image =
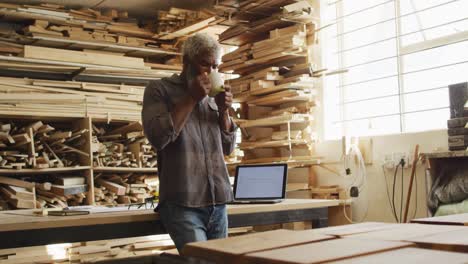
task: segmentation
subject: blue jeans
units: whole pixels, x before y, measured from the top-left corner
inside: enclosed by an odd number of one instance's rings
[[[174,242],[180,253],[182,249],[187,243],[227,237],[228,223],[226,205],[218,205],[195,208],[186,207],[168,203],[164,203],[159,206],[160,219],[169,234]]]

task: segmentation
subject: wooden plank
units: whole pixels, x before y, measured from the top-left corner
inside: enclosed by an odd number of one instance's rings
[[[465,214],[457,214],[444,216],[425,218],[415,219],[411,220],[412,223],[429,224],[451,225],[463,225],[468,226],[468,213],[463,213]]]
[[[384,241],[374,240],[364,240],[346,238],[340,239],[330,240],[319,243],[314,243],[259,252],[246,255],[245,263],[266,264],[308,264],[328,262],[376,253],[388,251],[412,246],[413,244],[405,242]]]
[[[39,59],[57,61],[80,63],[94,65],[100,65],[117,67],[128,68],[142,69],[146,69],[143,59],[139,58],[125,57],[103,54],[89,53],[78,51],[48,48],[43,47],[24,45],[24,58],[35,59]]]
[[[434,234],[447,232],[452,231],[462,230],[466,227],[460,226],[436,225],[410,224],[406,224],[399,227],[400,228],[395,228],[380,230],[359,234],[349,236],[353,238],[363,239],[380,240],[399,241],[403,241],[411,239],[415,237],[425,236]]]
[[[307,122],[312,119],[312,115],[300,114],[289,114],[285,115],[281,115],[272,117],[263,118],[255,120],[243,120],[239,123],[240,127],[246,128],[251,127],[268,126],[272,126],[286,124],[289,122],[292,123],[300,123]]]
[[[453,247],[453,250],[464,252],[468,252],[468,229],[466,227],[460,230],[438,233],[430,235],[426,235],[409,239],[407,241],[415,243],[419,245],[426,246],[431,248],[444,249],[450,249],[450,247]]]
[[[434,250],[415,248],[404,248],[400,249],[394,250],[352,258],[332,262],[335,264],[373,264],[377,263],[382,264],[409,263],[439,264],[443,263],[460,264],[468,262],[468,255],[466,254]]]
[[[232,237],[225,239],[202,242],[189,243],[185,246],[182,252],[184,255],[188,256],[201,258],[213,261],[217,263],[238,263],[242,256],[250,253],[272,249],[287,247],[308,243],[323,241],[333,237],[317,234],[311,234],[287,230],[275,230],[266,232],[245,235],[243,236]]]
[[[52,185],[51,190],[51,192],[61,196],[72,195],[81,193],[85,193],[87,190],[87,185],[76,185],[68,186]]]
[[[34,195],[33,192],[29,191],[22,187],[12,186],[6,186],[5,188],[7,189],[19,199],[28,200],[32,200],[34,199]]]
[[[126,189],[125,187],[112,182],[101,179],[98,179],[96,182],[102,186],[106,187],[110,191],[113,193],[115,193],[117,195],[125,195],[126,191]]]
[[[56,184],[64,186],[77,185],[81,185],[85,184],[85,178],[83,177],[78,177],[68,176],[66,177],[61,177],[57,179]]]
[[[316,229],[311,230],[311,232],[340,237],[343,237],[356,234],[365,233],[381,230],[398,228],[402,225],[398,224],[392,224],[376,222],[367,222],[363,223],[353,224],[348,225]]]
[[[136,249],[144,249],[155,248],[166,247],[170,247],[174,246],[174,242],[170,239],[166,240],[156,241],[154,241],[139,243],[137,243],[133,244],[133,248]]]
[[[16,186],[30,189],[34,188],[35,184],[30,182],[28,182],[11,178],[0,176],[0,183],[8,185]]]

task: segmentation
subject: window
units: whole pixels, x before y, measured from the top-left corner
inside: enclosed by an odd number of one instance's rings
[[[322,0],[321,5],[322,28],[321,32],[323,65],[330,70],[347,69],[347,72],[325,77],[323,81],[324,119],[324,139],[337,139],[344,135],[359,136],[412,132],[446,128],[446,121],[449,117],[449,106],[448,85],[468,81],[468,12],[468,0]]]

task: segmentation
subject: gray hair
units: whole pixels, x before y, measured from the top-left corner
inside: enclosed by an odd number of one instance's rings
[[[214,55],[216,59],[219,59],[221,55],[221,47],[219,43],[209,35],[205,33],[198,33],[186,39],[183,47],[182,52],[184,56],[187,56],[190,60],[194,60],[200,53],[206,53]]]

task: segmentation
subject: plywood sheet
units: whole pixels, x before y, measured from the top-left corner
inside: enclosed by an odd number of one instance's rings
[[[430,225],[416,224],[404,224],[397,228],[388,229],[365,233],[353,235],[349,236],[354,238],[371,239],[380,240],[399,241],[403,241],[418,237],[425,236],[452,231],[456,231],[465,229],[465,227],[459,226]]]
[[[400,224],[394,224],[375,222],[366,222],[364,223],[352,224],[341,226],[332,227],[316,229],[311,230],[308,232],[321,233],[319,234],[331,235],[341,237],[358,234],[365,233],[382,230],[397,228],[401,226]]]
[[[412,246],[414,244],[404,242],[373,240],[357,239],[344,238],[325,241],[318,243],[313,243],[273,250],[259,252],[246,255],[246,263],[265,264],[307,264],[320,263],[338,260],[380,252]]]
[[[467,250],[464,252],[468,252],[468,228],[462,228],[464,229],[454,231],[439,233],[425,236],[415,237],[407,240],[413,242],[419,244],[431,246],[443,246],[441,245],[450,246],[457,246],[465,248]]]
[[[413,223],[428,224],[432,224],[453,225],[463,225],[468,226],[468,213],[464,213],[466,214],[459,214],[436,217],[424,218],[419,219],[415,219],[411,221]]]
[[[397,263],[414,264],[418,263],[431,264],[449,263],[456,264],[468,263],[468,254],[449,252],[444,251],[413,248],[404,248],[395,250],[353,258],[332,262],[334,264],[373,264],[377,263],[382,264],[393,264]]]
[[[289,230],[276,230],[271,231],[240,236],[219,240],[213,240],[186,244],[183,250],[183,254],[192,257],[197,257],[208,260],[214,261],[218,263],[237,263],[242,256],[249,253],[272,249],[307,243],[309,243],[331,239],[333,237],[319,234],[313,234]]]

